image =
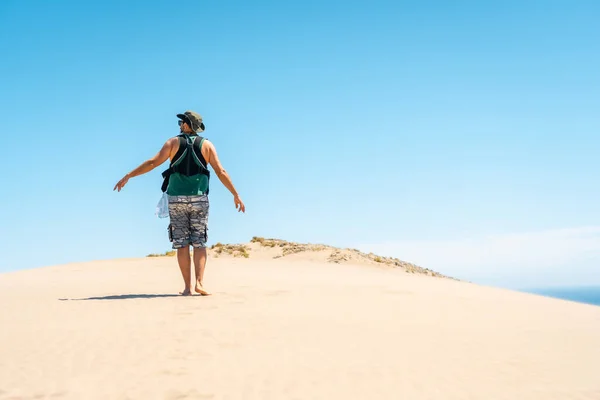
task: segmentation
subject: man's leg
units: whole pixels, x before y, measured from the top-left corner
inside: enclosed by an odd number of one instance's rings
[[[193,199],[190,221],[191,229],[191,239],[194,249],[194,261],[196,280],[195,291],[203,296],[211,294],[203,287],[204,279],[204,274],[207,258],[206,244],[207,240],[207,227],[209,204],[207,196],[198,196]]]
[[[191,265],[189,245],[184,247],[177,249],[177,257],[179,266],[184,280],[185,286],[184,290],[179,294],[186,295],[192,295],[191,288]]]
[[[203,279],[207,256],[206,247],[195,247],[194,250],[194,261],[196,281],[195,290],[198,293],[202,295],[209,295],[210,293],[204,289],[203,284]]]
[[[191,286],[191,265],[189,245],[190,245],[190,223],[187,204],[175,197],[170,199],[169,203],[170,225],[170,232],[172,243],[172,248],[176,250],[178,263],[184,282],[184,290],[179,294],[186,295],[192,295]]]

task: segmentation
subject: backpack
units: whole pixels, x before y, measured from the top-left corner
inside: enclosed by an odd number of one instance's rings
[[[179,139],[179,148],[168,169],[162,172],[163,182],[161,188],[162,192],[167,191],[170,176],[174,173],[179,173],[188,176],[199,174],[206,175],[210,181],[210,172],[207,168],[206,162],[201,153],[201,145],[206,138],[196,135],[181,134],[177,136]],[[208,187],[206,193],[208,196]]]

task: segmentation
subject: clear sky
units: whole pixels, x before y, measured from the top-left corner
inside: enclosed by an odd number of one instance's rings
[[[247,242],[253,235],[355,248],[395,256],[441,272],[483,284],[510,287],[600,284],[600,94],[600,2],[594,1],[259,1],[7,1],[0,3],[0,129],[3,144],[0,243],[0,272],[87,260],[142,256],[168,250],[167,221],[154,216],[166,163],[146,175],[131,179],[122,192],[112,192],[117,180],[157,152],[168,138],[178,134],[176,113],[191,109],[204,116],[205,136],[212,141],[246,205],[246,215],[236,212],[231,196],[214,175],[211,180],[209,242]]]

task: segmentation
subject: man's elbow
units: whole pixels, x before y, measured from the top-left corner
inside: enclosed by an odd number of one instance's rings
[[[217,168],[219,169],[215,169],[215,173],[219,179],[223,178],[223,177],[227,176],[227,174],[224,168]]]
[[[160,164],[154,159],[150,159],[144,162],[146,169],[151,170],[152,170],[158,166]]]

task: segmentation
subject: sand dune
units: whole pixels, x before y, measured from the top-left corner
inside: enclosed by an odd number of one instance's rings
[[[327,248],[307,248],[282,254],[286,246],[255,241],[243,247],[217,246],[211,249],[205,281],[213,296],[178,297],[183,284],[174,257],[153,257],[80,263],[0,274],[0,399],[416,399],[541,399],[600,399],[600,307],[480,286],[443,277],[432,271],[352,251]]]

